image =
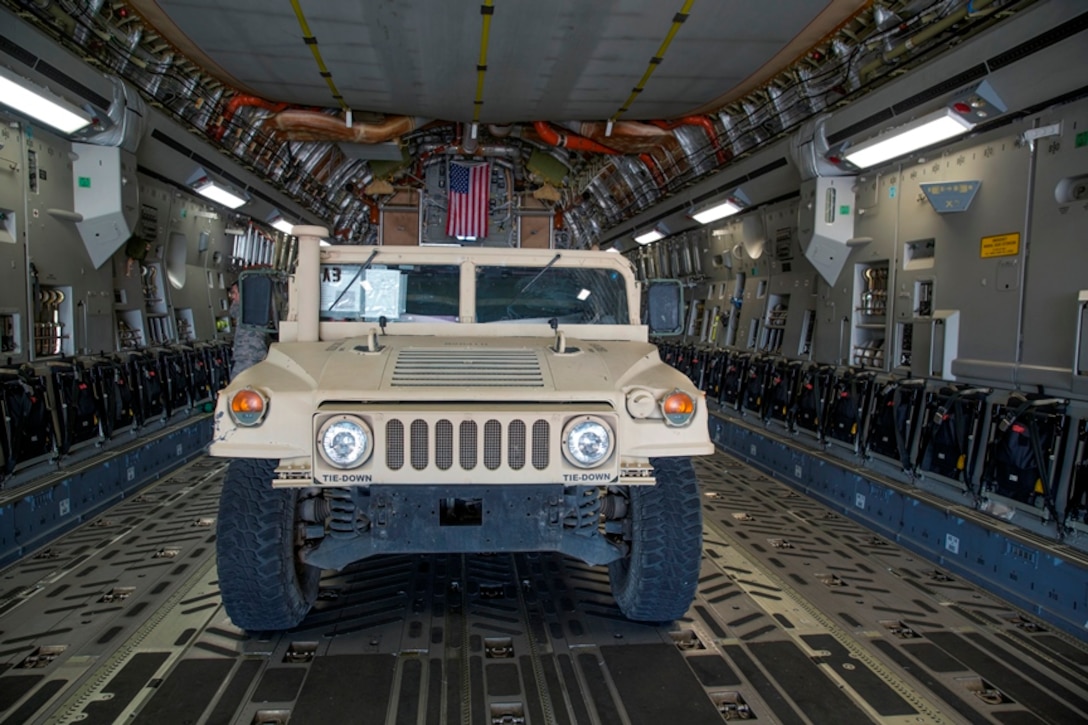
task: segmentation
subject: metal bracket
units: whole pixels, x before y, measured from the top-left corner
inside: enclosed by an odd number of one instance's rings
[[[1050,125],[1025,130],[1022,135],[1023,139],[1027,142],[1031,151],[1035,150],[1035,141],[1039,139],[1053,136],[1060,135],[1062,131],[1062,123],[1058,122]]]

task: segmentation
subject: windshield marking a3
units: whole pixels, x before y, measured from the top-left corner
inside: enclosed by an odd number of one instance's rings
[[[368,268],[359,264],[325,264],[321,266],[320,305],[320,318],[324,321],[377,321],[384,317],[387,321],[407,322],[459,322],[459,267],[455,265],[373,264]]]

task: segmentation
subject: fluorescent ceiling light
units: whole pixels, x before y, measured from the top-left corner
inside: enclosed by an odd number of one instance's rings
[[[726,199],[726,200],[695,213],[691,215],[694,220],[704,225],[724,218],[740,212],[743,208],[738,202],[733,199]]]
[[[247,203],[248,199],[228,189],[222,185],[206,177],[202,177],[192,184],[193,189],[199,194],[215,202],[225,206],[231,209],[236,209]]]
[[[971,129],[974,125],[947,107],[928,114],[890,132],[844,150],[843,159],[860,169],[864,169],[955,137]]]
[[[276,211],[268,218],[268,223],[277,230],[289,235],[293,235],[293,231],[294,225],[286,219],[284,218],[282,214]]]
[[[29,81],[20,77],[4,67],[0,67],[0,103],[55,129],[65,134],[71,134],[90,125],[92,118],[70,103],[47,91],[37,88]]]
[[[652,229],[642,234],[635,236],[634,239],[639,245],[646,245],[664,238],[665,235],[656,229]]]
[[[589,289],[582,288],[580,292],[578,293],[577,298],[580,301],[584,301],[590,297],[592,293]]]

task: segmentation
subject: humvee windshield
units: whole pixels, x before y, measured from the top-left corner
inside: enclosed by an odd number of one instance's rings
[[[559,324],[630,324],[625,278],[615,270],[601,268],[483,266],[476,268],[476,321],[482,323],[524,322],[557,320]],[[321,266],[320,320],[325,321],[369,321],[424,322],[457,322],[461,320],[459,306],[460,267],[456,265],[415,264],[326,264]]]

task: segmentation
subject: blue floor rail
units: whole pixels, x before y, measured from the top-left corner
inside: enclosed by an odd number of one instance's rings
[[[1034,616],[1082,640],[1088,640],[1088,557],[1078,550],[1041,538],[1016,526],[869,471],[852,468],[836,458],[791,442],[789,438],[753,425],[742,419],[711,413],[709,426],[711,437],[718,448],[902,546],[927,559],[946,572],[975,583]]]
[[[154,431],[143,431],[140,436],[66,469],[54,471],[34,481],[0,493],[0,566],[4,566],[45,546],[61,533],[90,520],[124,498],[135,494],[146,485],[183,465],[205,451],[212,435],[213,422],[211,413],[195,414]]]

